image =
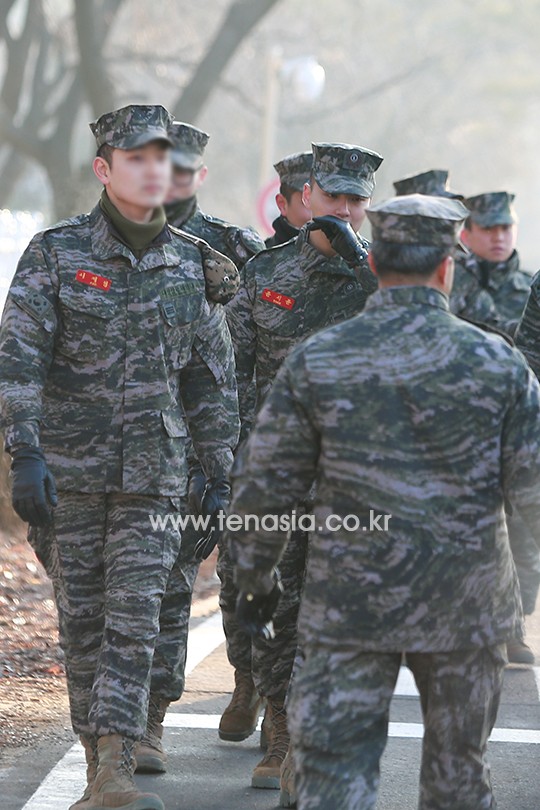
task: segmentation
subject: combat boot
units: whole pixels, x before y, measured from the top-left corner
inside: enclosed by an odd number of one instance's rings
[[[264,753],[268,747],[268,741],[270,737],[271,733],[272,724],[271,717],[271,706],[268,702],[266,705],[264,714],[261,726],[260,737],[260,748]]]
[[[289,748],[280,770],[280,799],[279,806],[285,808],[296,808],[297,804],[296,798],[295,777],[295,772],[291,746],[289,744]]]
[[[89,799],[85,803],[80,805],[80,810],[164,810],[164,805],[160,798],[154,794],[140,792],[133,779],[135,760],[133,753],[135,741],[116,734],[100,737],[97,742],[98,756],[98,768]]]
[[[271,707],[272,726],[266,754],[253,771],[251,786],[257,788],[280,789],[280,769],[288,751],[289,743],[289,736],[287,726],[285,705],[282,700],[268,699],[268,703]]]
[[[534,665],[535,661],[535,656],[531,648],[523,641],[513,639],[507,642],[507,655],[509,663],[524,664]]]
[[[134,753],[136,761],[135,772],[152,774],[167,772],[167,755],[163,748],[162,742],[163,728],[163,720],[170,701],[150,694],[146,731],[142,740],[136,744]]]
[[[98,762],[97,749],[97,737],[81,736],[80,741],[83,747],[85,755],[87,767],[86,774],[87,784],[83,794],[79,800],[70,806],[69,810],[84,810],[85,804],[88,800],[91,794],[91,790],[97,773]]]
[[[245,673],[235,670],[235,688],[230,702],[224,711],[219,724],[218,732],[220,739],[228,741],[242,741],[249,737],[256,729],[262,700],[259,696],[250,673]]]

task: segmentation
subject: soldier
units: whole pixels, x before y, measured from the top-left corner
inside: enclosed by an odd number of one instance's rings
[[[505,641],[522,633],[520,599],[504,517],[505,497],[515,503],[532,528],[540,525],[540,388],[520,353],[499,337],[453,317],[447,306],[453,271],[452,254],[466,210],[460,201],[413,195],[393,198],[368,210],[373,235],[370,264],[378,276],[380,289],[370,297],[362,314],[304,341],[285,361],[233,470],[233,513],[237,516],[285,515],[315,479],[316,487],[313,526],[298,628],[304,661],[293,682],[287,710],[297,769],[298,807],[302,810],[371,810],[375,807],[380,757],[386,744],[389,707],[404,651],[420,692],[425,728],[418,810],[475,810],[495,807],[486,759],[487,740],[495,722],[505,662]],[[259,630],[269,621],[278,591],[273,570],[287,544],[286,526],[265,531],[251,520],[229,537],[239,590],[238,619],[252,630]]]
[[[170,188],[165,207],[168,221],[174,226],[203,239],[216,249],[234,261],[238,268],[242,267],[250,258],[264,248],[264,243],[258,234],[251,228],[240,228],[225,221],[202,212],[197,201],[197,192],[207,177],[208,169],[203,160],[204,151],[210,136],[205,132],[189,124],[175,121],[170,131],[170,135],[173,142],[172,159],[174,169]]]
[[[336,143],[314,143],[311,180],[304,188],[304,202],[315,218],[301,228],[296,239],[262,252],[245,266],[243,287],[228,307],[228,320],[235,348],[241,417],[243,423],[251,417],[249,400],[246,395],[255,370],[258,409],[268,393],[281,363],[296,344],[317,330],[361,312],[369,294],[376,288],[376,281],[366,262],[367,242],[358,236],[375,185],[374,174],[382,161],[381,155],[362,147]],[[286,755],[289,741],[284,703],[296,649],[296,623],[304,572],[307,536],[304,531],[294,531],[280,566],[286,593],[275,619],[276,634],[274,640],[256,639],[253,644],[251,668],[247,656],[237,661],[230,651],[240,647],[230,640],[246,634],[238,626],[234,613],[237,594],[227,553],[223,549],[220,559],[222,582],[220,600],[229,647],[229,659],[235,670],[238,698],[220,719],[220,737],[234,740],[233,734],[248,736],[254,730],[258,714],[257,693],[266,700],[271,723],[271,731],[266,754],[253,771],[252,787],[278,789],[281,765]],[[308,487],[299,500],[308,509]],[[243,695],[244,714],[239,712]]]
[[[512,231],[511,223],[517,221],[509,195],[502,193],[483,195],[466,200],[465,204],[472,210],[462,234],[463,242],[471,247],[472,254],[462,251],[460,245],[456,250],[456,275],[450,301],[451,310],[472,323],[506,333],[513,331],[524,303],[524,290],[530,283],[530,275],[518,270],[519,261],[515,247],[515,228],[504,255],[511,258],[508,270],[501,267],[484,289],[479,283],[479,265],[486,267],[491,256],[489,244],[497,245],[502,233],[509,235]],[[524,612],[528,615],[534,612],[540,581],[540,555],[533,537],[516,511],[509,507],[507,518],[510,540],[522,593]],[[464,197],[448,189],[448,172],[444,170],[431,170],[394,182],[397,195],[417,193],[461,199]],[[509,642],[507,652],[510,663],[534,664],[534,653],[524,641],[515,639]],[[513,319],[509,326],[508,317]]]
[[[520,267],[519,253],[516,249],[518,219],[513,205],[514,195],[504,192],[492,192],[468,198],[464,202],[470,212],[460,238],[471,252],[456,262],[454,287],[450,299],[450,310],[464,317],[496,325],[512,336],[523,311],[530,287],[532,275]],[[525,614],[533,614],[540,583],[540,556],[534,540],[516,509],[508,514],[509,533],[521,589]],[[525,642],[515,639],[508,644],[508,658],[511,663],[534,664],[534,653]]]
[[[524,307],[531,281],[531,274],[520,267],[519,255],[516,249],[518,219],[513,205],[514,195],[504,192],[491,192],[467,198],[463,201],[470,211],[460,238],[471,252],[456,263],[455,281],[450,300],[451,311],[477,321],[491,323],[490,315],[485,312],[485,295],[489,296],[496,313],[497,320],[494,324],[513,336]]]
[[[89,213],[57,224],[34,237],[20,261],[9,292],[0,329],[0,408],[6,448],[12,457],[13,505],[18,514],[30,524],[29,539],[52,581],[59,615],[60,640],[65,656],[72,725],[84,747],[88,765],[86,790],[71,810],[123,809],[164,810],[158,795],[140,793],[133,780],[135,745],[149,726],[156,727],[162,718],[151,717],[175,696],[175,662],[167,654],[177,628],[160,625],[161,599],[180,547],[178,516],[187,478],[185,448],[188,427],[207,476],[218,483],[228,476],[238,432],[234,358],[221,304],[233,295],[240,281],[234,264],[202,241],[167,226],[162,204],[170,181],[169,135],[172,116],[161,106],[131,105],[104,115],[90,125],[99,149],[92,168],[104,188],[99,204]]]
[[[281,244],[297,236],[300,228],[311,219],[311,211],[306,208],[303,199],[304,184],[309,181],[313,156],[311,151],[291,154],[273,165],[280,178],[280,186],[279,191],[275,198],[280,214],[273,222],[274,234],[265,240],[266,247],[271,247]]]

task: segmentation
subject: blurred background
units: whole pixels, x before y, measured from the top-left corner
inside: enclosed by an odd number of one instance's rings
[[[377,176],[376,200],[392,195],[392,181],[427,168],[449,168],[451,187],[467,195],[500,189],[514,192],[521,225],[518,245],[525,267],[535,271],[540,265],[536,223],[540,216],[540,162],[537,157],[540,125],[540,0],[407,0],[152,0],[0,0],[0,252],[4,278],[34,229],[91,207],[101,191],[89,168],[96,148],[87,123],[102,113],[131,102],[164,104],[181,120],[196,124],[212,135],[206,153],[210,173],[199,197],[204,210],[240,225],[253,225],[263,233],[272,216],[272,162],[291,152],[308,149],[312,140],[345,141],[377,150],[386,158]]]

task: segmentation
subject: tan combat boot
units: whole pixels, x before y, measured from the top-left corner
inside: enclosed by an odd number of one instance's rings
[[[235,688],[229,704],[224,711],[220,721],[218,732],[220,739],[228,741],[242,741],[249,737],[256,729],[262,700],[257,692],[250,673],[245,673],[235,670]]]
[[[83,794],[79,800],[70,806],[69,810],[84,810],[85,804],[88,800],[91,794],[91,790],[97,773],[98,762],[97,753],[97,738],[86,736],[81,736],[80,741],[84,749],[87,766],[86,774],[87,784]]]
[[[164,773],[167,769],[167,755],[163,748],[162,741],[164,716],[169,705],[169,700],[150,695],[146,730],[142,740],[136,744],[134,752],[136,763],[135,772],[140,773]]]
[[[296,808],[297,804],[296,798],[295,777],[295,772],[291,746],[289,744],[289,748],[280,770],[280,799],[279,806],[285,808]]]
[[[143,793],[139,791],[133,779],[135,760],[133,753],[135,741],[116,734],[99,737],[97,744],[98,752],[98,767],[96,776],[92,787],[90,796],[86,803],[80,805],[80,810],[127,810],[164,810],[164,804],[156,794]]]
[[[280,789],[280,769],[288,751],[289,743],[289,736],[287,726],[285,705],[282,700],[268,699],[268,703],[271,707],[272,726],[266,754],[253,771],[251,786],[257,788]]]
[[[271,706],[268,702],[266,705],[264,714],[261,726],[260,737],[260,748],[264,753],[268,747],[268,741],[270,737],[271,733],[272,726],[271,711]]]

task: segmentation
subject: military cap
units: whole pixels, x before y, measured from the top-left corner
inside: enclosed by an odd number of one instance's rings
[[[418,193],[426,195],[452,198],[457,199],[463,199],[463,195],[453,191],[448,188],[448,170],[431,169],[417,174],[411,175],[393,183],[396,195],[400,196],[408,194]]]
[[[278,174],[281,183],[290,187],[298,191],[303,191],[304,184],[309,181],[313,160],[313,153],[309,151],[291,154],[274,164],[274,168]]]
[[[382,156],[377,153],[359,146],[341,143],[312,143],[313,159],[312,174],[318,185],[325,191],[331,193],[357,195],[363,197],[371,197],[375,186],[374,173],[383,161]]]
[[[367,216],[371,224],[373,240],[403,244],[416,244],[425,246],[454,247],[458,242],[462,224],[468,214],[467,208],[458,200],[420,194],[412,194],[394,197],[367,209]]]
[[[518,218],[512,204],[516,196],[503,191],[480,194],[463,200],[469,211],[469,219],[473,222],[481,227],[491,227],[497,225],[510,225],[518,222]]]
[[[161,105],[143,105],[133,104],[105,114],[89,125],[96,139],[98,148],[105,144],[115,148],[127,150],[143,146],[151,141],[158,140],[166,141],[169,145],[173,145],[168,131],[173,119],[172,115]]]
[[[173,150],[171,155],[173,163],[177,168],[196,171],[202,167],[203,163],[203,154],[210,137],[209,134],[189,124],[177,121],[174,121],[170,130],[170,134],[173,144]]]

